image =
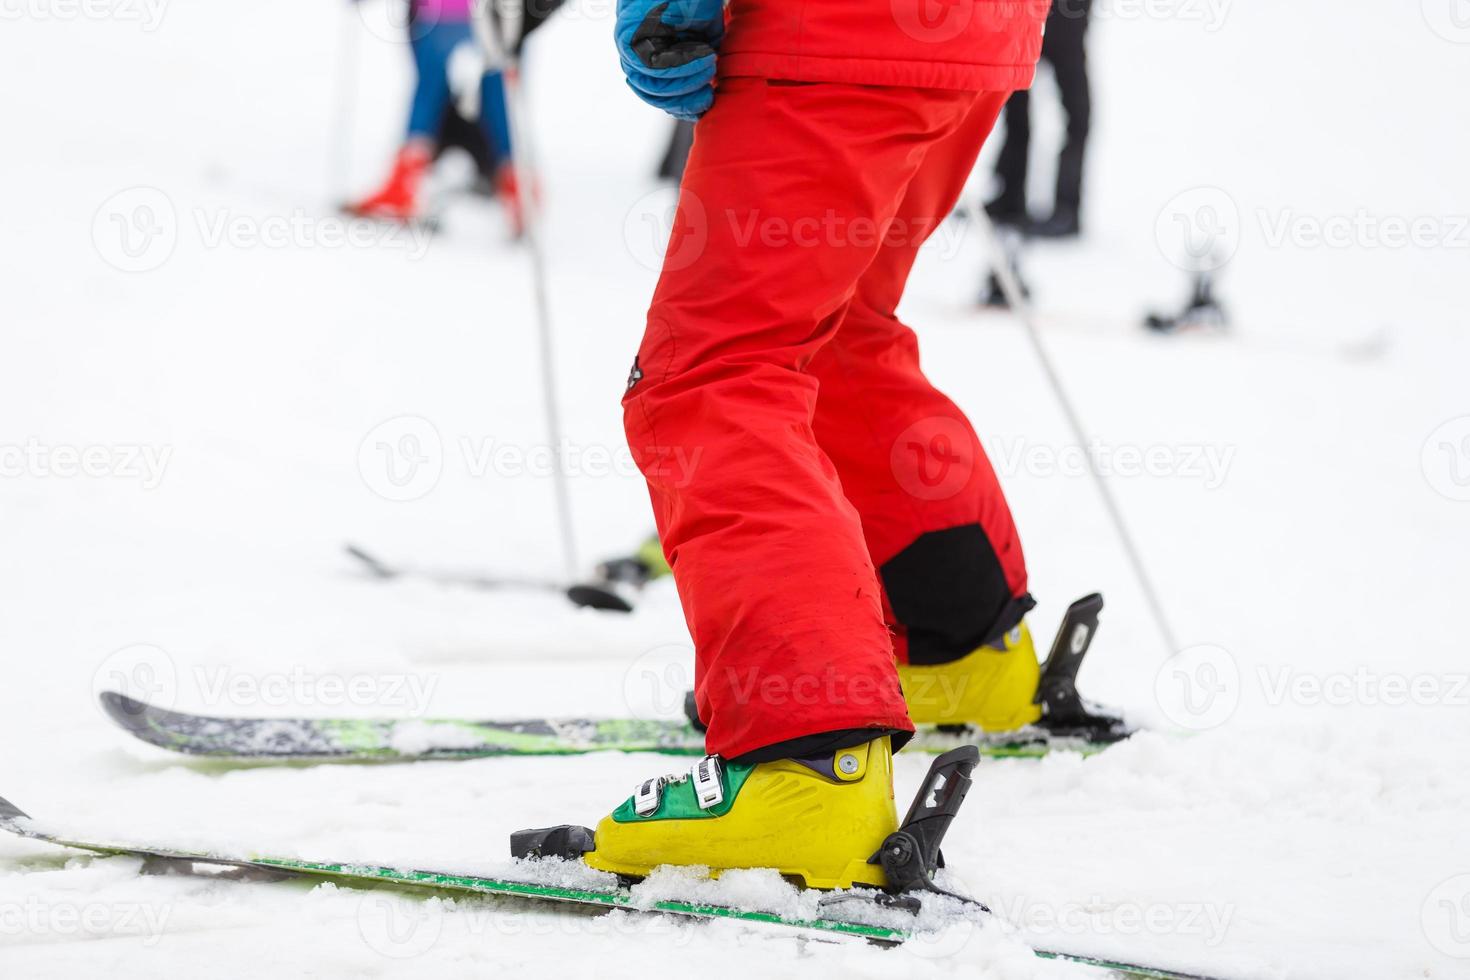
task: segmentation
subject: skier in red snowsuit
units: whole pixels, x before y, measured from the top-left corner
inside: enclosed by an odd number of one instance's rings
[[[945,710],[915,707],[919,673],[956,666],[964,701],[985,717],[991,689],[1016,703],[1000,712],[1020,725],[1034,719],[1035,656],[1018,627],[1032,603],[1020,544],[1005,499],[970,422],[920,371],[916,337],[894,314],[919,247],[952,208],[1009,93],[1031,83],[1047,0],[732,0],[721,24],[717,3],[622,0],[617,35],[634,91],[677,116],[699,117],[668,252],[623,404],[628,442],[649,484],[658,527],[696,646],[696,700],[710,752],[725,764],[723,798],[740,797],[729,813],[707,802],[700,774],[671,790],[652,782],[600,824],[588,864],[631,875],[660,863],[777,867],[822,886],[883,882],[863,861],[892,826],[891,782],[886,813],[857,784],[886,777],[891,742],[901,745],[918,720],[945,720]],[[814,837],[776,846],[759,829],[767,819],[817,826]],[[785,803],[801,777],[810,806],[800,816]],[[1029,667],[990,669],[1019,651]]]

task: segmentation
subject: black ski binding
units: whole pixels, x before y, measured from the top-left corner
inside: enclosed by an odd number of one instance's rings
[[[1213,273],[1206,268],[1195,272],[1191,287],[1191,294],[1183,310],[1175,315],[1150,313],[1145,320],[1145,326],[1156,333],[1171,334],[1192,331],[1220,331],[1228,326],[1228,316],[1215,294]]]
[[[994,227],[1002,258],[1020,289],[1022,300],[1029,299],[1031,294],[1029,287],[1022,274],[1021,263],[1024,241],[1024,235],[1016,225],[996,223]],[[1010,299],[1003,287],[999,273],[993,265],[987,273],[985,289],[980,298],[980,304],[983,308],[997,310],[1009,310],[1011,306]]]
[[[594,579],[576,584],[567,589],[567,597],[578,606],[607,611],[632,612],[637,595],[656,576],[646,561],[636,555],[604,561],[597,566]]]
[[[510,840],[512,858],[520,859],[559,858],[570,860],[580,860],[583,854],[595,850],[593,830],[579,825],[560,825],[551,828],[520,830],[512,833]]]
[[[940,846],[972,783],[971,773],[980,759],[977,746],[965,745],[945,753],[934,760],[899,829],[887,837],[868,863],[881,865],[889,881],[889,894],[882,901],[887,906],[915,912],[919,910],[921,893],[940,894],[986,909],[983,904],[940,888],[934,881],[934,874],[944,863]]]
[[[1120,717],[1094,706],[1080,696],[1076,686],[1077,674],[1095,634],[1103,602],[1102,594],[1094,593],[1072,602],[1064,616],[1049,654],[1042,668],[1035,701],[1041,707],[1042,715],[1036,726],[1058,737],[1077,737],[1104,743],[1121,741],[1133,733]]]

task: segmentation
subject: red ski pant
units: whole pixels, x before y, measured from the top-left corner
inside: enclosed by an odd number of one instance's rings
[[[713,108],[698,124],[668,251],[624,404],[629,444],[650,486],[656,519],[696,647],[696,700],[711,752],[730,757],[805,735],[857,728],[912,730],[894,666],[895,655],[926,663],[955,659],[1014,625],[1029,606],[1024,561],[1007,505],[969,421],[920,371],[915,336],[893,315],[919,247],[954,205],[1007,94],[741,78],[722,80]],[[996,367],[979,364],[976,383]]]

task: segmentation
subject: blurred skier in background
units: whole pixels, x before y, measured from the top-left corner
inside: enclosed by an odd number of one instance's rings
[[[1056,0],[1047,18],[1040,59],[1051,66],[1066,119],[1065,140],[1059,155],[1053,207],[1050,217],[1033,221],[1028,209],[1027,190],[1030,156],[1030,91],[1019,90],[1008,99],[1004,112],[1005,138],[994,170],[1001,187],[998,194],[986,207],[996,225],[1015,227],[1034,237],[1067,238],[1079,235],[1086,145],[1090,131],[1091,97],[1085,42],[1093,0]]]
[[[360,216],[407,222],[422,217],[424,183],[432,164],[444,147],[445,127],[455,137],[455,95],[452,82],[452,62],[463,53],[478,64],[484,64],[471,25],[471,0],[409,0],[408,35],[417,75],[405,137],[388,178],[377,191],[346,206],[348,212]],[[479,120],[484,136],[480,168],[491,172],[495,193],[505,207],[514,233],[519,234],[523,224],[516,192],[517,175],[512,164],[510,127],[502,71],[478,69],[481,79],[479,87]],[[462,143],[473,142],[460,128],[456,140]],[[474,156],[476,147],[466,146]]]

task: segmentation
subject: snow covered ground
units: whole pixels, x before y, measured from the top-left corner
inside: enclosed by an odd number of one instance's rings
[[[1470,541],[1470,352],[1463,295],[1470,259],[1465,190],[1470,31],[1456,1],[1259,4],[1101,1],[1093,42],[1098,103],[1086,240],[1029,259],[1051,349],[1114,472],[1114,482],[1187,650],[1172,657],[1159,641],[1024,338],[1009,318],[974,311],[984,247],[973,227],[951,222],[918,268],[904,314],[920,328],[931,373],[975,418],[1009,487],[1030,560],[1042,635],[1073,596],[1101,588],[1110,601],[1083,687],[1163,729],[1096,757],[984,764],[947,851],[956,876],[1035,942],[1243,978],[1470,977],[1470,687],[1462,618]],[[365,581],[339,553],[349,539],[404,561],[552,578],[559,573],[526,262],[487,205],[454,203],[443,236],[346,242],[328,203],[345,192],[333,163],[341,66],[353,69],[352,190],[377,180],[399,130],[409,62],[377,0],[358,13],[326,0],[222,5],[193,0],[0,0],[0,118],[6,137],[0,208],[0,793],[34,813],[105,832],[340,859],[493,869],[515,828],[594,819],[668,759],[616,756],[377,767],[238,768],[185,763],[128,741],[91,704],[96,689],[127,684],[186,709],[246,714],[670,714],[687,676],[687,638],[671,588],[655,588],[633,617],[577,612],[548,592],[483,592]],[[579,916],[307,886],[139,876],[136,863],[0,839],[0,976],[342,975],[650,976],[682,969],[724,975],[1017,978],[1077,975],[984,932],[894,951],[806,942],[731,926]],[[608,0],[580,0],[539,36],[529,75],[548,212],[547,249],[582,561],[626,550],[649,525],[643,488],[622,454],[618,400],[655,273],[657,232],[671,196],[649,180],[666,124],[623,89],[609,42]],[[1235,247],[1220,282],[1239,328],[1232,339],[1148,337],[1134,325],[1146,308],[1182,300],[1186,276],[1173,263],[1177,215],[1224,224]],[[900,796],[912,793],[926,760],[900,757]]]

